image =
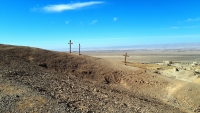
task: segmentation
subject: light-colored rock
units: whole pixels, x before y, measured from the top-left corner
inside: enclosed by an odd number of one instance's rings
[[[168,66],[174,63],[171,61],[163,61],[163,65],[168,65]]]
[[[200,74],[200,70],[199,69],[195,69],[194,72],[198,74]]]
[[[196,66],[200,64],[198,62],[194,62],[190,65],[192,66]]]

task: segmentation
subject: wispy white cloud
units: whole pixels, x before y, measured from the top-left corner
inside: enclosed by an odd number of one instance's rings
[[[116,17],[114,17],[113,20],[116,21],[119,19]]]
[[[151,39],[158,38],[156,39],[161,38],[200,38],[200,34],[198,35],[199,34],[195,35],[176,35],[164,36],[160,35],[162,36],[151,36],[137,37],[119,37],[121,38],[117,37],[119,38],[114,37],[100,38],[90,38],[86,40],[125,40],[126,39],[127,40],[135,38],[138,39],[143,39],[141,38],[147,39]],[[77,40],[75,41],[79,41],[81,40]]]
[[[153,37],[158,38],[196,38],[200,37],[200,35],[196,34],[198,35],[176,35],[172,36],[174,35],[168,36],[155,36],[151,37],[151,36],[148,38],[155,38]],[[143,38],[145,38],[144,36]]]
[[[180,27],[176,26],[174,27],[169,27],[172,29],[178,29],[183,28],[187,29],[194,28],[199,28],[200,26],[198,25],[194,26],[184,26]]]
[[[199,28],[200,26],[198,25],[194,25],[196,26],[185,26],[182,28]]]
[[[66,24],[69,24],[69,21],[65,21]]]
[[[188,18],[190,19],[185,20],[189,22],[192,21],[200,21],[200,18],[196,18],[194,19]]]
[[[179,27],[170,27],[173,29],[177,29],[181,27]]]
[[[188,18],[187,20],[176,22],[180,24],[181,23],[191,22],[200,21],[200,17],[196,18]]]
[[[103,4],[105,2],[99,1],[92,1],[88,2],[82,2],[74,3],[66,4],[52,5],[48,5],[44,7],[43,8],[44,11],[49,12],[60,12],[68,10],[73,10],[85,7],[89,7],[90,6],[99,4]]]
[[[89,24],[94,24],[98,22],[98,20],[94,20]]]

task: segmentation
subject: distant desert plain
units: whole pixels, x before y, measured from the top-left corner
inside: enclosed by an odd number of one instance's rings
[[[82,54],[83,54],[95,57],[108,59],[118,61],[124,61],[124,54],[127,53],[129,57],[127,57],[127,61],[130,62],[150,63],[151,62],[162,62],[165,60],[169,60],[175,62],[195,62],[200,61],[200,49],[150,49],[152,50],[144,49],[139,49],[135,50],[108,50],[90,51],[83,51]]]

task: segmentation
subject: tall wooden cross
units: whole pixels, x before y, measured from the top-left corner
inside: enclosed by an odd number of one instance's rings
[[[71,39],[68,44],[70,45],[70,54],[71,52],[71,44],[73,44],[71,41]]]
[[[126,58],[130,56],[127,55],[127,53],[124,55],[122,56],[125,56],[125,64],[126,62]]]
[[[81,55],[80,52],[80,47],[81,47],[79,42],[79,55]]]

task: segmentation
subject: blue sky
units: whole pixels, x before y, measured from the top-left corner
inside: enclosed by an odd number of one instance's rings
[[[83,48],[118,46],[150,45],[155,44],[191,43],[200,42],[200,0],[102,0],[95,1],[85,0],[13,0],[0,0],[0,43],[7,44],[29,46],[47,49],[52,49],[67,48],[69,47],[68,43],[70,39],[73,43],[72,47],[76,48],[80,42]]]

